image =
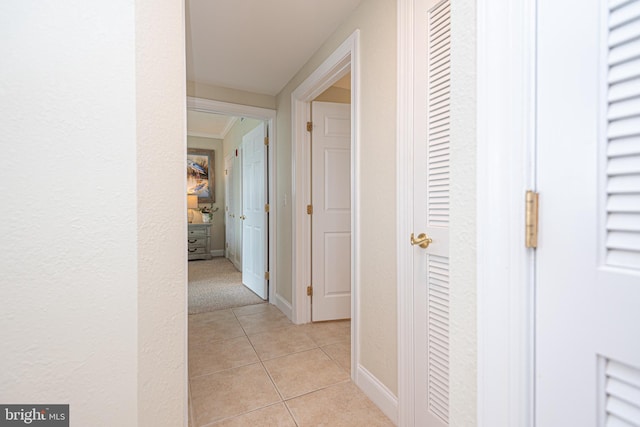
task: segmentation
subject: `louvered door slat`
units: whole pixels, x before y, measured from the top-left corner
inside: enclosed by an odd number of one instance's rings
[[[606,395],[605,406],[607,427],[630,426],[640,426],[640,370],[614,360],[605,360],[605,386],[604,390]]]
[[[617,103],[613,105],[609,108],[608,115],[608,120],[614,121],[615,120],[630,118],[637,122],[637,117],[633,117],[640,109],[640,97],[631,99],[626,102],[622,103]],[[640,75],[640,67],[636,70]]]
[[[636,59],[619,65],[613,70],[610,70],[608,77],[608,82],[611,84],[618,83],[627,80],[632,79],[640,73],[640,59]]]
[[[633,24],[633,21],[640,18],[640,3],[636,1],[631,1],[626,3],[623,7],[612,8],[610,15],[609,23],[609,27],[613,29],[622,25],[629,24]]]
[[[427,107],[427,160],[427,218],[428,234],[432,234],[431,226],[447,231],[449,224],[449,179],[450,157],[450,7],[448,0],[438,3],[428,13]],[[449,415],[449,292],[449,269],[448,256],[429,254],[427,260],[427,394],[427,410],[437,421],[437,425],[448,425]]]
[[[620,267],[640,269],[640,181],[640,0],[610,2],[609,31],[609,58],[607,129],[607,163],[606,168],[607,180],[606,189],[607,193],[606,258],[607,264]]]
[[[640,154],[640,136],[634,136],[636,137],[623,138],[615,140],[609,141],[607,149],[607,155],[610,157],[623,156],[636,154]]]

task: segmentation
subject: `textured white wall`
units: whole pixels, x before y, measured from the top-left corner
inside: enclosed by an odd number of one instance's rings
[[[476,394],[477,382],[476,263],[476,82],[476,37],[475,0],[456,0],[451,2],[451,139],[452,143],[451,154],[450,260],[451,284],[450,400],[450,426],[474,426],[477,422]]]
[[[138,427],[177,426],[186,424],[187,368],[186,351],[187,293],[186,280],[187,251],[186,244],[187,227],[185,159],[186,155],[186,138],[185,29],[184,0],[135,0],[136,16],[135,29],[136,55],[137,181],[137,191],[138,312]]]
[[[0,300],[0,401],[7,403],[69,403],[73,425],[134,425],[137,414],[137,362],[136,123],[134,3],[123,0],[96,2],[90,8],[81,0],[64,2],[20,1],[0,3],[0,49],[3,59],[0,68],[0,115],[2,138],[0,161],[0,253],[2,296]]]
[[[0,69],[0,122],[2,150],[0,157],[0,270],[2,274],[2,297],[0,301],[0,400],[4,403],[70,403],[71,425],[181,425],[185,417],[185,275],[183,158],[175,152],[184,153],[184,55],[182,1],[174,0],[160,2],[115,0],[87,3],[79,0],[62,2],[25,0],[0,3],[0,50],[3,54]]]

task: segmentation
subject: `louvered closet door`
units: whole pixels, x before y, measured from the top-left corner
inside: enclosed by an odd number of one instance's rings
[[[416,10],[428,10],[427,15],[417,14],[415,48],[423,55],[417,55],[415,88],[414,167],[415,184],[414,195],[414,229],[416,235],[424,232],[434,240],[426,250],[415,245],[414,252],[415,378],[415,425],[433,427],[447,426],[449,422],[449,215],[450,124],[450,1],[427,1],[417,4]]]
[[[538,2],[538,31],[537,144],[537,172],[540,197],[540,231],[536,265],[536,409],[537,426],[640,426],[640,0],[556,0]]]

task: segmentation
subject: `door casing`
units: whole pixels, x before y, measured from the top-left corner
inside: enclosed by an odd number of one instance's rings
[[[355,30],[292,94],[292,179],[293,226],[292,241],[292,321],[297,324],[311,322],[310,298],[305,293],[311,277],[310,262],[310,219],[306,212],[306,205],[310,203],[310,177],[308,173],[310,164],[309,135],[306,129],[306,124],[310,119],[310,102],[351,70],[351,230],[352,234],[351,249],[351,331],[351,354],[352,368],[351,377],[357,383],[358,340],[359,302],[358,296],[359,282],[359,253],[358,249],[359,231],[359,203],[360,193],[358,184],[359,168],[359,80],[359,30]]]
[[[268,233],[269,271],[269,302],[275,304],[278,286],[277,275],[276,228],[277,208],[276,170],[276,111],[271,109],[242,105],[187,96],[187,109],[204,112],[252,118],[267,121],[269,131],[268,182],[268,202],[270,205]]]

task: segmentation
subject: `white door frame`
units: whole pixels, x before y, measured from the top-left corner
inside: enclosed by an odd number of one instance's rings
[[[535,187],[533,162],[535,158],[535,0],[512,2],[508,0],[477,0],[477,9],[477,87],[477,237],[477,405],[478,427],[533,426],[533,283],[534,252],[524,248],[524,191]],[[413,221],[413,172],[412,168],[413,96],[413,25],[415,12],[413,0],[398,0],[398,85],[397,184],[398,324],[398,426],[412,426],[416,409],[413,401],[414,379],[412,264],[411,248],[407,243]],[[452,31],[456,31],[456,5],[452,4]],[[457,38],[452,34],[452,44]]]
[[[267,203],[270,205],[268,233],[268,242],[269,263],[268,268],[270,277],[269,284],[269,302],[276,305],[277,278],[276,263],[276,228],[277,208],[276,181],[275,177],[276,167],[276,111],[271,109],[224,102],[192,97],[187,96],[187,109],[196,111],[244,117],[267,121],[269,132],[269,144],[267,148],[269,154],[268,169],[268,189],[269,191]]]
[[[311,276],[310,263],[310,218],[306,211],[306,206],[310,203],[310,163],[309,134],[306,130],[306,123],[310,120],[309,107],[310,102],[351,70],[351,228],[352,232],[351,251],[351,296],[352,332],[351,336],[352,362],[352,379],[356,370],[358,325],[359,253],[358,249],[359,233],[359,205],[360,195],[358,179],[359,173],[359,120],[360,116],[359,95],[359,30],[356,30],[291,94],[292,112],[292,200],[294,212],[293,216],[292,251],[292,284],[293,322],[297,324],[311,322],[310,300],[306,294],[306,288],[309,284]]]
[[[535,164],[536,116],[536,0],[514,2],[507,0],[479,0],[477,12],[477,136],[477,255],[478,425],[486,427],[534,426],[534,276],[535,250],[524,247],[525,190],[536,190]]]

